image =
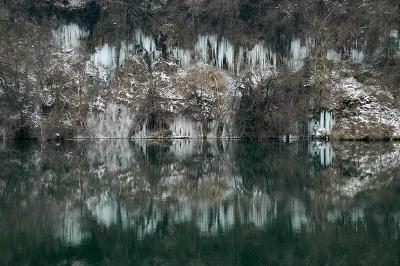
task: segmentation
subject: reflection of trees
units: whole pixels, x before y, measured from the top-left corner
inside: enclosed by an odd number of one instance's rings
[[[119,199],[146,198],[160,198],[163,193],[172,199],[176,199],[183,195],[192,198],[204,199],[221,198],[218,194],[210,197],[210,193],[217,191],[221,195],[231,189],[251,193],[258,191],[272,195],[284,193],[301,194],[306,189],[321,193],[332,192],[333,185],[337,189],[350,180],[357,178],[361,180],[371,178],[374,186],[382,182],[390,182],[398,171],[400,166],[398,162],[398,146],[390,143],[370,144],[357,143],[335,144],[334,148],[337,156],[334,161],[335,172],[331,167],[318,167],[318,163],[309,157],[307,143],[286,144],[278,142],[264,142],[212,143],[205,141],[195,141],[180,149],[186,150],[181,153],[169,143],[131,143],[120,141],[104,141],[100,142],[66,143],[60,146],[50,143],[39,145],[16,147],[8,147],[1,152],[3,169],[0,174],[2,199],[18,195],[52,196],[58,199],[63,199],[72,195],[77,199],[83,200],[104,193],[110,193]]]
[[[230,164],[216,146],[205,141],[193,141],[190,145],[190,152],[185,151],[183,157],[178,149],[186,149],[186,147],[175,147],[174,151],[168,146],[152,143],[146,144],[144,149],[137,144],[133,145],[135,157],[135,161],[138,166],[137,170],[149,180],[152,191],[158,194],[163,192],[172,193],[171,197],[184,194],[188,196],[197,196],[201,198],[207,197],[207,195],[199,195],[198,193],[207,183],[211,186],[225,183],[228,176]],[[204,193],[211,192],[205,188]]]
[[[400,146],[398,143],[384,142],[376,142],[374,143],[334,143],[334,147],[337,152],[337,158],[334,165],[337,170],[335,177],[336,180],[332,180],[336,186],[336,190],[344,195],[355,196],[361,191],[375,189],[388,185],[399,178],[400,166],[399,155],[400,157]]]
[[[3,250],[2,258],[11,263],[24,264],[55,264],[65,260],[79,260],[91,263],[106,263],[110,260],[117,265],[155,263],[186,264],[193,263],[206,264],[211,261],[216,264],[241,264],[250,265],[260,263],[264,265],[284,264],[311,265],[342,263],[348,265],[356,265],[361,262],[367,262],[372,264],[395,265],[398,258],[398,244],[394,234],[399,232],[398,222],[387,216],[379,216],[379,210],[375,209],[366,212],[363,220],[351,222],[351,216],[345,214],[335,222],[310,230],[293,231],[289,212],[279,212],[275,220],[260,229],[251,224],[235,224],[229,231],[211,236],[201,235],[195,223],[190,221],[177,223],[169,223],[168,214],[157,224],[156,231],[139,240],[133,227],[122,228],[116,224],[105,226],[85,217],[85,230],[89,233],[80,245],[68,245],[54,237],[54,231],[48,229],[54,224],[54,213],[45,217],[38,209],[30,209],[29,212],[20,213],[25,225],[15,226],[15,217],[9,215],[10,224],[5,226],[5,219],[0,220],[4,231],[0,230],[2,246],[13,246],[14,250]],[[44,208],[50,206],[34,206]]]
[[[1,258],[12,264],[55,264],[61,261],[81,260],[91,263],[106,263],[111,260],[117,264],[169,263],[174,264],[196,263],[205,264],[210,261],[219,264],[263,264],[296,263],[301,265],[342,263],[353,264],[361,262],[392,264],[396,261],[400,218],[398,205],[399,179],[388,170],[397,168],[382,169],[383,177],[391,175],[394,179],[392,183],[375,191],[366,191],[347,201],[340,197],[334,201],[328,192],[334,178],[344,178],[329,168],[318,168],[315,161],[308,156],[307,144],[259,143],[225,143],[218,145],[198,141],[189,152],[181,153],[172,150],[170,144],[105,142],[58,145],[51,143],[22,148],[10,146],[0,152],[3,170],[0,174],[0,234]],[[369,155],[371,161],[379,154],[382,159],[396,151],[395,146],[381,144],[370,151],[362,144],[344,144],[335,149],[338,158],[333,161],[337,170],[347,155]],[[229,194],[223,194],[231,188],[227,179],[239,175],[244,183],[237,183]],[[222,196],[209,196],[215,187],[220,187]],[[169,193],[163,200],[162,193]],[[138,189],[135,196],[132,188]],[[311,175],[311,166],[315,170]]]
[[[272,193],[278,191],[286,191],[298,192],[304,188],[313,185],[308,172],[311,165],[307,152],[307,143],[298,143],[289,145],[279,142],[256,142],[254,143],[248,143],[240,144],[235,146],[235,154],[236,166],[238,170],[238,174],[242,177],[244,186],[247,191],[251,191],[256,188],[262,188],[265,192]]]
[[[2,162],[3,171],[0,175],[0,181],[3,185],[1,190],[3,200],[11,200],[24,198],[28,200],[34,195],[38,198],[55,197],[59,197],[63,198],[70,195],[77,187],[78,182],[74,179],[76,172],[75,166],[79,160],[77,156],[73,156],[71,147],[66,146],[62,147],[58,147],[54,145],[43,144],[41,149],[39,144],[28,142],[23,142],[13,147],[8,147],[0,153],[0,158]],[[46,146],[55,146],[52,148]]]

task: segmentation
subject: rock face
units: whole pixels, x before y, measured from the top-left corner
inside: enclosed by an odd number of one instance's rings
[[[53,2],[54,6],[59,8],[71,11],[75,11],[86,7],[92,2],[96,2],[93,0],[57,0]]]
[[[188,70],[182,70],[176,64],[160,59],[151,64],[152,72],[149,72],[145,61],[141,55],[131,55],[126,61],[125,65],[120,69],[120,75],[115,82],[110,83],[114,90],[105,94],[98,94],[94,100],[89,103],[89,110],[85,123],[85,128],[79,133],[82,137],[111,138],[223,138],[231,136],[234,129],[230,127],[230,112],[229,105],[233,99],[225,74],[218,69],[206,66],[202,66]],[[95,73],[101,71],[101,66],[91,65],[91,71]]]
[[[9,103],[0,107],[0,138],[23,136],[43,139],[64,138],[240,138],[237,122],[241,95],[242,82],[246,77],[252,84],[247,92],[253,97],[256,85],[279,73],[306,73],[308,61],[317,60],[312,52],[317,47],[313,34],[295,35],[279,44],[267,38],[263,41],[251,39],[238,41],[212,31],[196,33],[189,44],[184,45],[169,38],[163,31],[152,34],[137,27],[117,37],[110,34],[120,24],[115,16],[120,7],[107,1],[62,0],[51,2],[57,7],[81,14],[80,10],[92,5],[101,10],[101,4],[108,4],[103,11],[114,10],[108,19],[116,19],[96,27],[96,22],[82,23],[83,18],[71,16],[65,21],[58,21],[44,28],[35,28],[30,23],[22,24],[21,28],[30,26],[44,35],[43,39],[36,37],[31,49],[26,43],[15,51],[1,53],[6,54],[21,53],[20,58],[7,58],[3,61],[22,60],[21,66],[9,72],[10,77],[15,76],[13,71],[26,76],[24,88],[24,106],[17,110]],[[328,99],[307,109],[308,99],[319,95],[304,91],[307,85],[301,83],[300,90],[283,89],[285,98],[290,99],[281,106],[273,89],[263,87],[266,100],[255,106],[261,110],[258,115],[262,118],[247,123],[245,128],[259,128],[254,123],[264,123],[265,128],[279,128],[279,136],[284,135],[291,140],[298,138],[300,134],[323,139],[383,139],[400,138],[399,108],[394,106],[397,99],[373,78],[361,83],[354,78],[344,74],[352,64],[363,64],[366,48],[356,41],[356,45],[338,50],[326,49],[318,57],[324,58],[335,65],[347,60],[346,66],[329,72]],[[306,100],[302,101],[285,97],[294,91]],[[173,36],[174,25],[167,24],[163,29]],[[0,89],[0,104],[7,100],[7,95]],[[19,28],[13,28],[15,35],[26,41],[26,36],[19,36]],[[285,120],[267,124],[271,116],[276,120]],[[269,137],[274,133],[268,132],[258,136]],[[398,34],[391,33],[391,38],[398,38]],[[252,98],[246,104],[255,105]],[[274,112],[286,115],[267,115]],[[287,119],[292,112],[294,119]],[[302,110],[292,108],[301,105]],[[241,118],[251,117],[252,113]]]
[[[395,107],[393,95],[382,86],[369,84],[360,84],[354,77],[343,78],[338,75],[333,77],[332,84],[331,97],[332,107],[336,116],[336,123],[332,130],[331,137],[335,139],[354,139],[358,140],[367,139],[398,139],[400,136],[400,110]],[[368,81],[373,83],[373,80]]]

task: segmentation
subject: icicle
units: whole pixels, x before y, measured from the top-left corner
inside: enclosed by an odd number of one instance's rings
[[[128,138],[133,124],[133,116],[129,109],[125,106],[114,104],[109,104],[105,111],[97,114],[90,112],[88,117],[87,122],[88,127],[91,132],[92,136],[98,138]]]
[[[319,125],[321,129],[324,129],[325,121],[324,122],[325,115],[324,117],[324,112],[323,110],[320,114],[320,120]]]
[[[105,45],[98,49],[96,51],[91,57],[91,61],[98,67],[104,66],[105,67],[114,68],[116,65],[116,48],[112,47],[107,44],[105,44]]]
[[[83,29],[79,27],[79,25],[72,23],[69,24],[60,26],[58,29],[52,31],[53,39],[55,41],[56,45],[60,46],[63,50],[76,49],[80,47],[82,39],[87,37],[88,36],[88,32]]]

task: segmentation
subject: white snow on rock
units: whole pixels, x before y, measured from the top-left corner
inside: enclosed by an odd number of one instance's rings
[[[379,188],[391,182],[394,176],[393,176],[392,171],[400,167],[400,143],[393,143],[391,149],[385,149],[389,151],[384,153],[370,149],[365,150],[341,149],[338,156],[342,160],[354,164],[355,168],[357,174],[349,178],[343,183],[337,183],[334,187],[334,191],[336,191],[343,195],[350,197],[354,197],[357,193],[361,191]]]
[[[400,110],[390,105],[390,100],[392,100],[393,96],[383,88],[376,86],[372,86],[364,85],[356,81],[353,77],[343,79],[337,78],[333,81],[332,96],[333,105],[337,112],[340,112],[340,117],[336,118],[341,127],[346,127],[350,129],[360,124],[371,125],[384,125],[393,129],[392,137],[397,138],[400,136]],[[378,99],[383,97],[388,99],[384,101]]]

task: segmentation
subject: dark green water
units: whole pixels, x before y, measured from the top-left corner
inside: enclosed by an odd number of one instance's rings
[[[0,145],[0,265],[400,265],[400,143],[340,143],[222,142],[178,141],[170,143],[106,141],[37,144],[28,142]]]

